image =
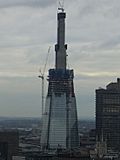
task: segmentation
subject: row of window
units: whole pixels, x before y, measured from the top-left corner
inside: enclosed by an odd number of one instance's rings
[[[119,108],[117,107],[111,108],[105,107],[107,108],[103,108],[103,112],[115,113],[117,113],[115,112],[120,113],[120,106]]]

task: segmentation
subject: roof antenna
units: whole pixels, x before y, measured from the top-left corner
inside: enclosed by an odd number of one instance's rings
[[[62,10],[60,11],[64,12],[64,0],[59,1],[61,0],[59,0],[58,5],[59,5],[58,10]]]

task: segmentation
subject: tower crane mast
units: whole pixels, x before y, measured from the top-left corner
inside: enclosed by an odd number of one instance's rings
[[[61,0],[59,0],[58,5],[59,5],[58,10],[62,10],[60,11],[64,12],[64,0],[59,1]]]
[[[48,60],[51,47],[51,45],[48,49],[48,50],[45,62],[43,70],[43,73],[40,68],[40,71],[39,69],[40,75],[37,77],[40,78],[42,81],[42,89],[41,100],[42,112],[42,116],[44,112],[44,82],[45,78],[43,77],[45,77],[45,73],[47,65]]]

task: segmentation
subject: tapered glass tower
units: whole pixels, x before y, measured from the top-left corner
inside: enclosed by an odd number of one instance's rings
[[[48,83],[49,81],[48,88],[48,93],[46,99],[45,110],[42,119],[43,126],[42,124],[41,146],[43,150],[45,148],[48,149],[55,149],[59,147],[65,149],[69,149],[76,148],[79,146],[78,127],[77,112],[76,105],[76,101],[73,82],[74,74],[73,70],[71,70],[67,69],[66,64],[66,54],[67,46],[65,43],[65,22],[66,14],[62,8],[61,11],[57,13],[58,28],[57,31],[57,43],[55,46],[56,57],[55,64],[55,69],[51,69],[49,70]]]

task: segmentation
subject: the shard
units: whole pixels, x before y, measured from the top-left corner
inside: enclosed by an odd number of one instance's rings
[[[48,85],[48,95],[47,93],[45,108],[44,113],[42,119],[42,125],[41,144],[41,148],[44,149],[58,149],[56,148],[69,149],[77,148],[79,147],[78,126],[77,113],[76,104],[76,100],[74,90],[74,86],[73,82],[74,74],[73,70],[67,69],[66,62],[67,53],[66,55],[67,46],[65,43],[65,22],[66,14],[62,8],[57,14],[58,27],[57,32],[57,43],[55,46],[56,57],[55,64],[55,69],[50,69],[49,71],[48,80],[49,84]]]

